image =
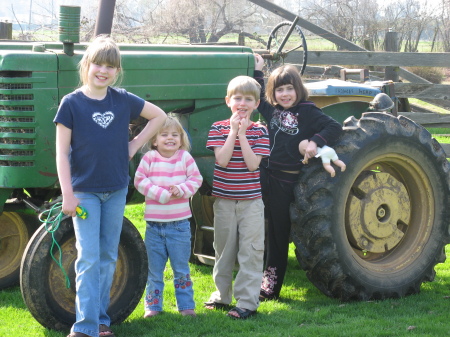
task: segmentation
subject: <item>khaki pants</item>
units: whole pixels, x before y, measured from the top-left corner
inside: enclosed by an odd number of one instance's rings
[[[232,300],[232,286],[233,270],[237,260],[239,268],[234,285],[234,295],[237,307],[256,311],[259,305],[259,296],[262,278],[264,245],[264,206],[261,198],[248,200],[236,200],[217,198],[214,204],[214,237],[215,263],[213,271],[213,277],[217,290],[211,296],[209,301],[230,304]]]

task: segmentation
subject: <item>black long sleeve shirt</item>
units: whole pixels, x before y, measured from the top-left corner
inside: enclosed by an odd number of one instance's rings
[[[285,111],[281,106],[273,106],[265,100],[264,80],[262,71],[255,71],[254,76],[261,86],[261,101],[258,110],[267,122],[269,134],[271,151],[270,157],[262,163],[270,169],[288,171],[298,171],[302,166],[303,157],[299,151],[298,146],[301,141],[307,139],[316,143],[319,148],[326,145],[331,147],[338,139],[342,131],[342,126],[331,117],[323,113],[313,102],[307,101],[302,101]]]

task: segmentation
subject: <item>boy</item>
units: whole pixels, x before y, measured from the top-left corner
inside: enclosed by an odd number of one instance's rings
[[[229,82],[225,100],[233,115],[229,120],[215,122],[209,132],[206,147],[214,151],[216,160],[214,172],[212,195],[216,197],[214,205],[214,238],[215,262],[213,274],[216,290],[205,304],[206,309],[220,309],[228,307],[232,300],[232,279],[236,258],[240,267],[235,279],[234,296],[237,302],[235,307],[228,312],[227,316],[238,319],[245,319],[255,314],[259,305],[259,296],[263,265],[264,241],[264,208],[261,196],[259,165],[262,158],[270,154],[269,140],[266,128],[249,120],[251,113],[258,107],[261,87],[253,78],[246,76],[238,76]]]

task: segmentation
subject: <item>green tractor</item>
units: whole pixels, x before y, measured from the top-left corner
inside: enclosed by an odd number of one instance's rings
[[[362,85],[340,81],[323,81],[310,84],[311,99],[326,112],[345,125],[343,135],[334,148],[348,168],[331,179],[319,161],[311,161],[299,176],[295,203],[291,204],[292,237],[300,264],[313,284],[326,295],[343,300],[362,300],[400,297],[420,292],[421,283],[435,279],[434,265],[445,261],[444,247],[449,241],[449,210],[450,194],[449,165],[442,147],[424,128],[405,117],[396,115],[395,110],[377,112],[373,104],[380,93],[395,98],[391,84],[383,82]],[[77,42],[78,26],[71,31],[65,30],[60,43],[0,42],[0,194],[1,198],[0,233],[0,289],[16,284],[19,276],[23,298],[32,315],[45,327],[58,330],[70,327],[75,319],[74,263],[76,258],[75,239],[71,218],[64,218],[53,235],[62,250],[62,265],[67,272],[71,287],[67,288],[65,277],[49,252],[53,243],[52,233],[38,220],[38,215],[61,200],[55,161],[55,128],[52,121],[62,97],[78,85],[77,64],[87,46]],[[224,102],[227,83],[234,77],[240,75],[254,76],[254,50],[243,46],[173,45],[143,45],[121,44],[125,74],[122,87],[159,106],[179,119],[189,134],[192,144],[192,153],[204,178],[204,184],[191,201],[192,212],[193,259],[210,264],[214,263],[212,198],[210,194],[214,162],[213,154],[205,148],[208,130],[214,121],[228,118],[230,113]],[[109,313],[113,324],[120,323],[129,316],[141,299],[147,276],[147,260],[143,240],[131,222],[124,217],[116,272],[113,283]],[[266,55],[272,64],[283,55],[282,48],[273,49],[277,35],[274,31]],[[79,19],[79,7],[61,7],[61,18]],[[130,184],[128,199],[130,203],[144,201]],[[142,126],[143,120],[135,120],[130,126],[130,139]],[[137,155],[130,163],[130,176],[133,177],[140,159]],[[306,54],[306,43],[303,38],[301,44]]]

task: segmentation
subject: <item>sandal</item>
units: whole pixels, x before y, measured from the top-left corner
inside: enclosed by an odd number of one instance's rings
[[[66,337],[90,337],[90,336],[80,332],[72,332]]]
[[[99,327],[99,336],[102,337],[115,337],[115,335],[111,329],[111,328],[104,324],[100,324]]]
[[[227,315],[228,316],[235,319],[246,319],[250,317],[255,315],[257,312],[256,310],[254,311],[248,309],[238,308],[240,307],[235,307],[228,312]],[[230,313],[235,313],[239,314],[237,316]]]
[[[204,302],[204,306],[206,309],[213,310],[226,310],[230,308],[230,305],[228,304],[221,303],[213,301],[209,302]]]

